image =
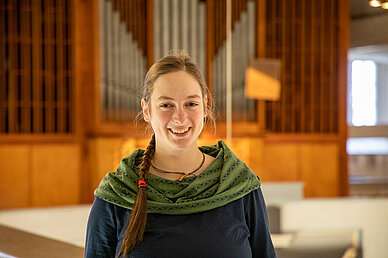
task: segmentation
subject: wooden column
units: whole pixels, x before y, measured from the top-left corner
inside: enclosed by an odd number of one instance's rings
[[[147,69],[151,67],[154,62],[154,50],[153,52],[154,36],[153,16],[154,9],[153,0],[147,0],[146,8],[147,18],[146,23],[147,33],[146,38],[147,38],[146,42],[147,48],[146,55],[147,53]]]
[[[349,190],[348,179],[348,157],[346,149],[347,131],[348,128],[346,116],[347,108],[347,57],[349,45],[349,34],[350,28],[349,19],[349,0],[344,0],[336,2],[339,6],[339,34],[338,65],[338,109],[339,149],[339,157],[340,161],[339,176],[340,187],[339,191],[340,195],[344,196],[348,195]]]
[[[206,19],[207,23],[206,30],[206,81],[210,91],[214,93],[213,84],[213,69],[214,47],[214,1],[210,0],[206,1]]]
[[[261,58],[265,58],[266,48],[266,22],[267,18],[266,13],[266,0],[256,0],[256,30],[257,28],[256,37],[256,55],[259,59]],[[259,131],[264,133],[266,125],[266,108],[265,101],[261,100],[257,100],[257,117],[259,124]]]
[[[88,163],[87,132],[91,129],[95,122],[93,118],[95,99],[95,92],[99,87],[99,62],[99,49],[98,44],[99,40],[98,33],[98,1],[90,0],[79,1],[73,0],[72,3],[74,6],[74,43],[74,67],[75,75],[74,79],[75,87],[75,111],[76,116],[75,119],[76,139],[81,148],[80,158],[81,162],[80,171],[81,203],[88,203],[92,201],[93,197],[93,190],[90,185],[91,178]]]

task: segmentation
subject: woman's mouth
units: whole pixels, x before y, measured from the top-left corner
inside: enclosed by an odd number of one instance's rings
[[[191,128],[192,127],[187,127],[189,128],[179,129],[175,129],[169,128],[169,131],[173,134],[177,136],[184,136],[188,134]]]

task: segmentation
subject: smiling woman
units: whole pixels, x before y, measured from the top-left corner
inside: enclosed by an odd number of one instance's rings
[[[233,154],[224,142],[220,141],[216,145],[198,147],[197,140],[206,122],[214,123],[213,101],[199,68],[187,55],[179,54],[165,57],[156,62],[150,69],[146,75],[141,103],[143,119],[151,126],[154,133],[146,150],[138,149],[122,160],[116,172],[108,173],[95,191],[96,198],[91,211],[88,223],[85,252],[85,257],[111,257],[115,256],[146,257],[276,257],[270,236],[265,205],[260,187],[260,179],[240,160]]]

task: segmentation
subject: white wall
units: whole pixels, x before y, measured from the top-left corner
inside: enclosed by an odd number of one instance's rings
[[[362,230],[362,245],[364,258],[384,258],[388,257],[388,198],[369,199],[343,198],[337,198],[335,199],[308,199],[300,201],[286,202],[280,205],[281,209],[281,227],[282,231],[315,230],[338,230],[343,229],[345,230],[358,228]]]
[[[377,67],[377,120],[377,124],[384,125],[388,125],[388,64],[384,64],[376,63]]]
[[[18,229],[24,231],[68,243],[82,247],[84,246],[86,231],[86,227],[91,205],[80,205],[76,206],[51,207],[47,208],[34,208],[24,209],[2,210],[0,212],[0,224]]]

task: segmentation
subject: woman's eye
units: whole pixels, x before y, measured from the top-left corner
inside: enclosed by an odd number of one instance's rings
[[[191,107],[198,106],[198,103],[192,102],[191,101],[188,105]]]
[[[167,108],[171,107],[171,105],[167,103],[164,103],[159,106],[162,108]]]

